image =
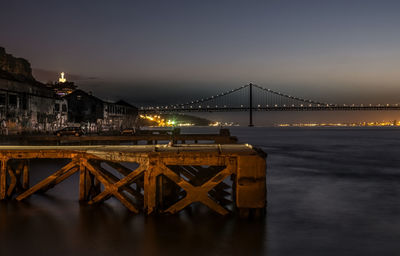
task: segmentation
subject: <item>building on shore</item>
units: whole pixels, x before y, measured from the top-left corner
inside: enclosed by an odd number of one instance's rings
[[[107,102],[103,101],[104,107],[104,114],[103,125],[113,130],[116,130],[124,128],[130,128],[135,126],[138,116],[138,108],[122,100],[115,102]]]
[[[134,127],[138,113],[138,108],[127,103],[121,100],[116,102],[106,102],[82,90],[78,89],[62,98],[68,102],[68,121],[77,125],[83,125],[88,132],[97,132],[114,130],[118,130],[129,127]]]
[[[51,132],[66,126],[81,126],[85,128],[87,132],[97,132],[115,130],[119,130],[123,128],[129,128],[135,125],[139,109],[122,100],[115,102],[106,102],[80,89],[72,82],[68,82],[63,72],[57,82],[45,84],[36,81],[33,76],[30,64],[27,60],[13,57],[12,55],[6,53],[4,49],[0,47],[0,134],[31,132]]]
[[[67,120],[68,104],[66,100],[56,95],[43,84],[37,81],[33,78],[31,68],[29,62],[21,58],[16,58],[11,55],[6,53],[4,49],[0,47],[0,130],[1,134],[28,132],[49,132],[61,128],[67,124]]]

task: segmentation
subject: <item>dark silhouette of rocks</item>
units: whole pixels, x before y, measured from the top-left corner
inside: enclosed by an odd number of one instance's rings
[[[0,77],[9,80],[13,80],[21,82],[36,82],[32,74],[31,64],[26,60],[22,58],[17,58],[10,54],[7,54],[4,48],[0,46]]]

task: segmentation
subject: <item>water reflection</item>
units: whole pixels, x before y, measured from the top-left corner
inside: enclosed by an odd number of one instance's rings
[[[249,253],[253,255],[264,255],[263,246],[265,239],[265,221],[243,221],[233,218],[225,218],[208,213],[189,215],[183,213],[179,215],[163,216],[133,216],[132,214],[120,215],[111,208],[105,208],[101,210],[88,206],[81,206],[80,211],[79,232],[82,243],[93,244],[99,241],[108,241],[96,248],[98,252],[104,253],[114,249],[122,254],[129,251],[139,253],[139,255],[243,255]]]
[[[71,209],[73,201],[65,201],[46,196],[41,198],[42,204],[55,203],[51,208],[28,203],[2,202],[0,206],[0,255],[71,255],[75,254],[84,255],[243,255],[247,253],[254,255],[264,255],[263,245],[266,240],[265,235],[265,221],[245,221],[234,218],[228,218],[215,215],[207,211],[202,213],[189,216],[185,213],[179,215],[146,217],[142,215],[135,215],[116,205],[103,204],[96,206],[80,205],[75,202],[77,212],[72,214]]]

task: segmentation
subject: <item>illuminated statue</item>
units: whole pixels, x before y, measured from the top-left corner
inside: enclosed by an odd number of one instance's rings
[[[63,72],[61,72],[61,77],[59,79],[60,84],[61,83],[65,83],[66,82],[66,78],[64,78],[65,73]]]

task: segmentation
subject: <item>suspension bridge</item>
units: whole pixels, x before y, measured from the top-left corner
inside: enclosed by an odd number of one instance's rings
[[[188,112],[222,112],[245,111],[249,111],[249,126],[253,126],[253,111],[364,111],[377,111],[400,110],[400,104],[335,104],[323,102],[297,97],[269,89],[255,84],[249,83],[238,88],[217,94],[207,98],[198,99],[183,103],[159,106],[141,107],[139,112],[146,113],[165,113]]]

